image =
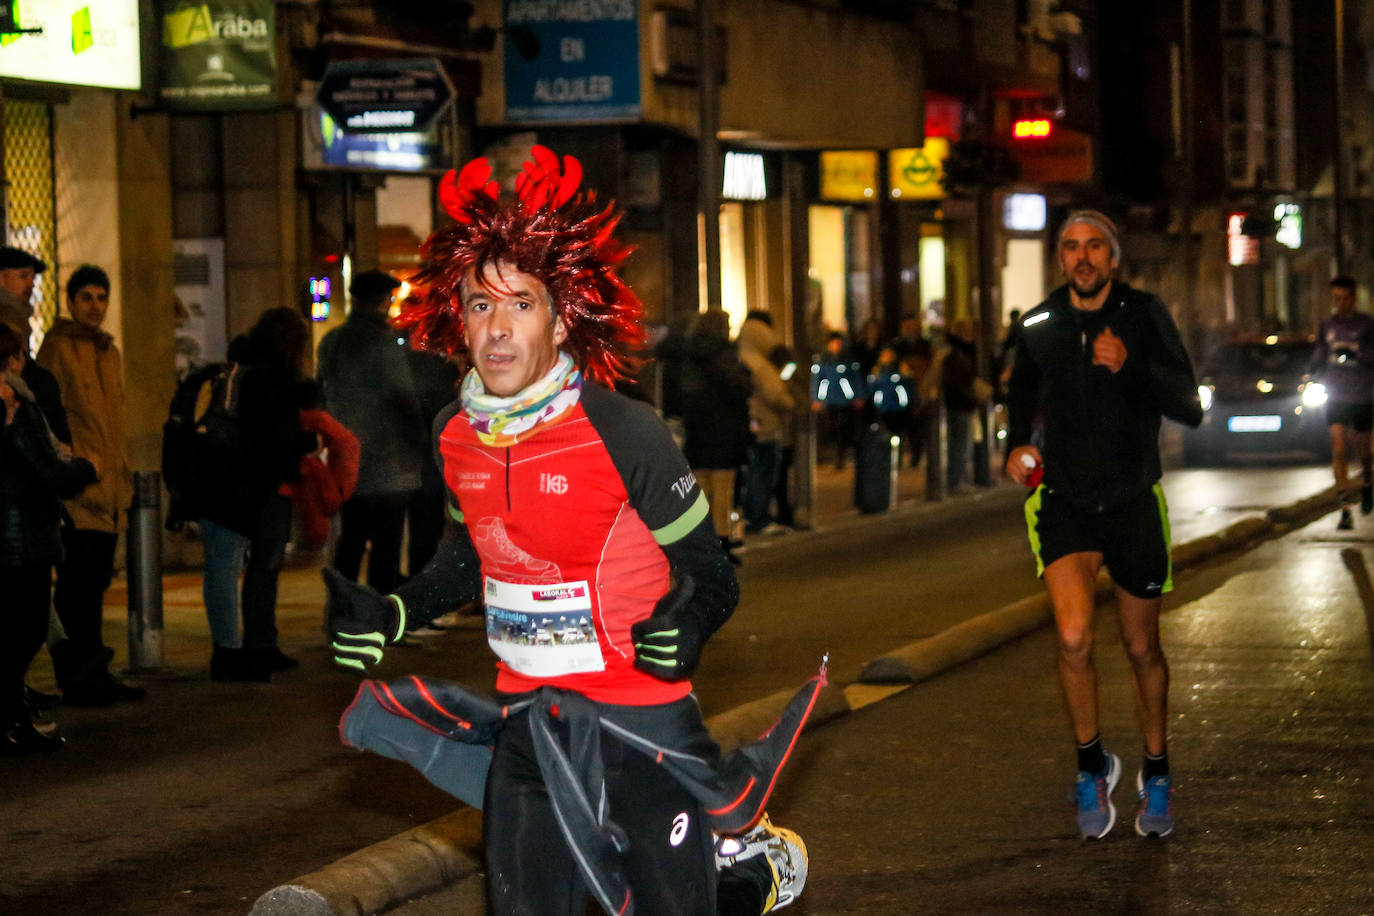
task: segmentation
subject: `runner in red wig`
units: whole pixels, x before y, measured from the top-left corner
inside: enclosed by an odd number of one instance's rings
[[[465,351],[459,284],[470,271],[481,277],[487,264],[508,263],[546,284],[556,313],[569,330],[563,347],[587,376],[608,386],[633,374],[641,362],[638,353],[645,343],[642,303],[616,272],[631,250],[612,236],[620,217],[612,206],[600,207],[593,190],[580,191],[582,165],[572,156],[559,157],[546,147],[535,145],[516,180],[514,197],[502,200],[488,158],[475,159],[443,178],[439,193],[442,206],[457,222],[433,234],[422,250],[425,262],[416,281],[430,285],[429,300],[404,310],[396,323],[410,330],[414,346],[449,353]]]

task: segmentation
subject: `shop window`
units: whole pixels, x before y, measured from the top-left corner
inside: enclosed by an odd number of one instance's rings
[[[4,173],[8,181],[5,216],[6,244],[17,246],[41,258],[49,268],[36,278],[34,290],[34,314],[31,320],[31,345],[36,352],[46,331],[57,317],[56,210],[53,164],[53,129],[51,108],[47,103],[5,100],[3,104],[4,132]]]
[[[745,318],[750,306],[748,299],[748,268],[745,209],[741,203],[723,203],[720,209],[721,304],[724,310],[729,316],[732,333],[737,333]]]

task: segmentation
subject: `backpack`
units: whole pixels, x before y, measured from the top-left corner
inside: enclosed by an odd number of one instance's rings
[[[180,530],[187,521],[200,518],[206,492],[221,478],[220,469],[233,466],[242,444],[241,425],[238,411],[244,367],[235,362],[210,364],[193,370],[178,385],[171,402],[168,418],[163,427],[162,475],[170,496],[166,520],[168,530]]]

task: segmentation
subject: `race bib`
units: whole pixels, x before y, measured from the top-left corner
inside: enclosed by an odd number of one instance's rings
[[[489,644],[496,655],[514,671],[530,677],[548,678],[577,673],[602,671],[605,667],[592,618],[590,591],[587,581],[546,584],[509,583],[485,577],[486,628]]]

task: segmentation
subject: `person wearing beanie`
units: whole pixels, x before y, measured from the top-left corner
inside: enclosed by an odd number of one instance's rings
[[[1162,415],[1196,427],[1203,419],[1194,372],[1177,329],[1160,299],[1114,277],[1122,252],[1115,224],[1099,211],[1081,210],[1067,216],[1058,237],[1058,262],[1068,282],[1021,319],[1018,346],[1008,388],[1009,421],[1007,475],[1032,488],[1024,509],[1032,551],[1053,605],[1058,639],[1058,675],[1076,742],[1078,826],[1084,838],[1102,838],[1112,829],[1117,816],[1111,797],[1121,774],[1121,758],[1105,751],[1099,733],[1098,677],[1093,655],[1095,593],[1098,571],[1107,568],[1115,585],[1123,643],[1133,672],[1144,754],[1137,784],[1139,807],[1134,829],[1142,836],[1166,836],[1174,829],[1173,788],[1166,743],[1168,667],[1160,641],[1158,620],[1164,594],[1172,588],[1167,508],[1160,482],[1159,433]]]

